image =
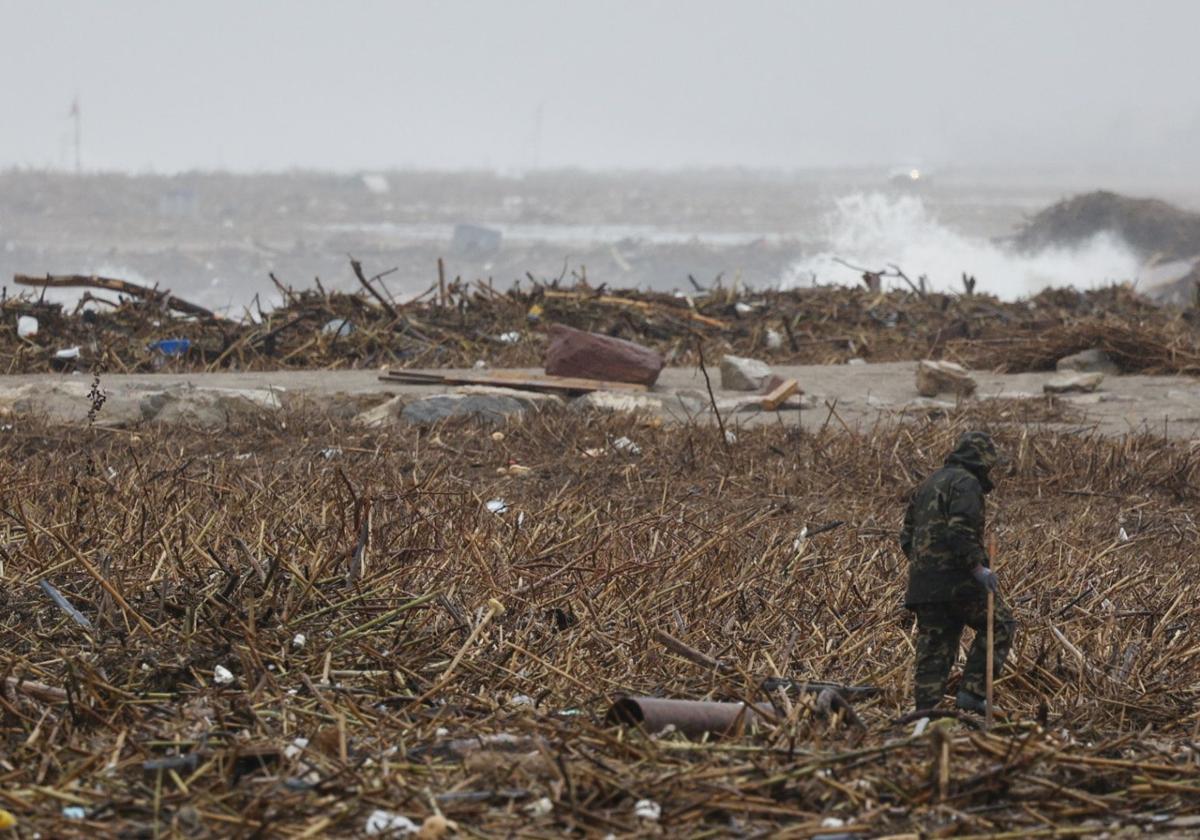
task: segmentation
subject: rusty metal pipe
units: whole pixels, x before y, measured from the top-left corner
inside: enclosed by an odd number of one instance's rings
[[[620,697],[615,700],[606,717],[607,723],[639,726],[652,734],[671,726],[691,739],[708,734],[717,736],[740,735],[748,728],[775,716],[770,704],[756,704],[752,706],[738,702],[695,701],[646,697]]]

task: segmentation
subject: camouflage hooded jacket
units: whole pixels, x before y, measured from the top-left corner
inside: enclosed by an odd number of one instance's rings
[[[906,512],[900,542],[910,566],[905,603],[908,607],[984,596],[984,588],[973,579],[971,572],[976,565],[989,565],[989,559],[983,543],[985,513],[985,494],[993,488],[987,474],[998,458],[991,438],[981,432],[967,432],[960,440],[957,447],[945,460],[945,465],[930,476],[915,490]]]

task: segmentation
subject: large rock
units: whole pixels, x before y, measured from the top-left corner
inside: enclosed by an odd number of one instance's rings
[[[1108,355],[1102,350],[1093,348],[1059,359],[1056,365],[1057,371],[1061,373],[1073,372],[1082,373],[1099,373],[1107,375],[1115,375],[1120,372],[1118,367]]]
[[[79,379],[58,381],[50,380],[43,382],[0,388],[0,413],[41,416],[57,422],[84,423],[91,408],[90,391],[92,382]],[[139,395],[122,392],[106,395],[106,399],[95,420],[98,425],[119,426],[140,422],[143,418]]]
[[[428,425],[450,418],[463,417],[476,418],[488,423],[500,423],[510,416],[519,415],[531,406],[527,401],[504,395],[466,394],[440,394],[419,399],[405,404],[399,413],[400,419],[411,424]]]
[[[765,382],[772,374],[770,366],[760,360],[727,355],[722,358],[720,365],[721,387],[726,390],[755,391],[760,390]]]
[[[1072,375],[1055,377],[1043,385],[1044,392],[1048,394],[1083,393],[1095,392],[1105,377],[1102,373],[1084,373]]]
[[[595,391],[578,398],[571,403],[571,409],[576,410],[595,410],[622,413],[630,413],[645,412],[656,413],[664,410],[664,402],[656,396],[605,391]]]
[[[965,368],[953,362],[926,360],[919,362],[916,373],[916,389],[921,396],[931,398],[944,393],[953,394],[960,397],[968,397],[974,395],[978,385]]]
[[[282,406],[279,394],[273,389],[196,388],[191,386],[182,386],[148,394],[142,397],[140,405],[143,417],[154,422],[185,425],[206,428],[223,428],[235,419],[256,417],[279,410]]]
[[[664,364],[664,359],[659,353],[629,341],[582,331],[556,324],[549,327],[550,343],[546,353],[545,370],[549,375],[641,384],[651,386],[655,383]]]

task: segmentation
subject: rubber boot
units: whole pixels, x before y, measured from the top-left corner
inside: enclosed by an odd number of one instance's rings
[[[965,689],[961,689],[957,692],[956,699],[956,705],[958,709],[976,713],[981,715],[986,713],[986,702],[984,697]]]

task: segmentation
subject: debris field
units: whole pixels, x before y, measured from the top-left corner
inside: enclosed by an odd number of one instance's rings
[[[863,279],[867,288],[828,287],[758,292],[726,287],[674,294],[609,290],[578,284],[566,289],[551,279],[500,292],[486,283],[444,279],[413,300],[401,303],[387,294],[385,275],[370,277],[354,262],[362,286],[357,293],[329,292],[320,287],[297,291],[278,282],[279,304],[273,307],[258,301],[239,318],[222,318],[167,293],[103,278],[102,289],[86,288],[73,308],[45,301],[36,287],[48,281],[75,287],[97,279],[16,277],[23,294],[4,298],[0,310],[0,372],[88,371],[131,372],[425,367],[531,367],[543,364],[554,323],[625,339],[661,352],[670,365],[695,365],[700,351],[712,359],[727,354],[759,358],[778,364],[832,364],[859,358],[869,361],[942,359],[977,368],[1015,372],[1053,369],[1056,359],[1084,350],[1103,349],[1124,372],[1200,374],[1200,330],[1194,310],[1157,306],[1123,285],[1092,291],[1048,290],[1026,301],[1003,302],[983,293],[951,294],[924,292],[917,286],[875,291],[884,279],[877,273]],[[20,319],[36,321],[36,334],[17,328]]]
[[[1100,437],[1013,419],[989,403],[860,430],[843,428],[833,408],[815,433],[764,424],[724,439],[709,425],[665,425],[639,414],[532,412],[497,426],[462,420],[374,431],[297,409],[240,421],[220,435],[174,427],[61,427],[9,417],[0,439],[2,537],[0,808],[14,815],[20,836],[131,837],[577,836],[991,837],[1092,836],[1107,830],[1185,834],[1200,822],[1200,589],[1195,572],[1200,466],[1190,445],[1149,436]],[[940,720],[916,736],[908,712],[914,619],[901,606],[906,568],[895,539],[906,495],[968,426],[988,429],[1012,458],[989,509],[1002,588],[1020,624],[1011,663],[997,687],[998,724],[987,732],[972,718]],[[629,696],[759,703],[737,730],[687,737],[679,726],[654,731],[611,718],[612,705]],[[814,296],[833,304],[862,296],[828,290]],[[912,296],[886,296],[887,305],[927,306]],[[581,313],[610,311],[602,304],[571,300]],[[512,298],[513,324],[530,301]]]

